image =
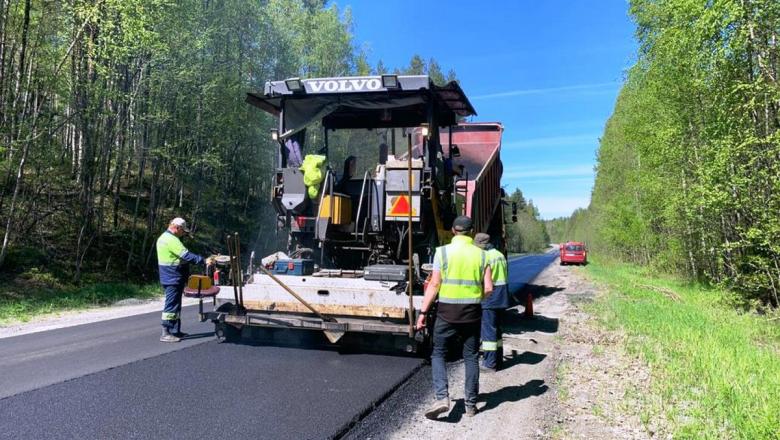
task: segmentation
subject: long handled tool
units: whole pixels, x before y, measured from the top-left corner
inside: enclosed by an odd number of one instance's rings
[[[241,265],[240,243],[239,236],[238,232],[234,232],[234,242],[233,246],[236,262],[236,268],[238,279],[238,288],[239,300],[242,308],[244,304],[243,297],[243,273]]]
[[[262,272],[268,276],[281,287],[284,289],[319,318],[326,322],[331,322],[336,323],[337,321],[333,318],[322,314],[296,293],[272,273],[260,264],[259,267]],[[330,342],[333,343],[337,342],[345,333],[344,331],[328,330],[322,330]]]
[[[242,289],[242,280],[240,266],[240,261],[238,257],[239,247],[238,235],[237,233],[232,236],[228,234],[226,238],[230,260],[230,276],[233,287],[237,312],[243,313],[244,311]]]
[[[234,295],[234,300],[237,308],[240,305],[234,272],[234,264],[231,235],[226,235],[226,244],[228,249],[229,263],[229,269],[230,273],[229,277],[233,287]]]

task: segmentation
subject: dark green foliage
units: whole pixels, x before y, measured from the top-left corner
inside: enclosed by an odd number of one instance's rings
[[[539,217],[539,213],[532,201],[526,201],[520,189],[516,189],[507,199],[510,204],[505,210],[507,222],[511,219],[511,203],[515,203],[517,207],[517,223],[510,222],[506,226],[507,250],[511,253],[519,253],[540,252],[547,247],[550,239],[544,224]]]
[[[438,85],[444,85],[449,82],[458,80],[453,70],[449,70],[447,77],[445,77],[438,62],[432,57],[428,62],[424,61],[420,55],[414,54],[410,60],[409,66],[403,69],[400,73],[408,75],[429,75],[434,83]],[[380,60],[377,71],[385,68]]]
[[[580,208],[574,211],[570,217],[555,218],[544,222],[546,230],[549,235],[551,243],[564,243],[568,241],[579,241],[588,244],[590,241],[592,230],[589,226],[588,221],[589,210]]]
[[[103,271],[150,272],[154,270],[153,242],[172,216],[185,216],[198,230],[191,247],[200,252],[219,249],[225,231],[241,230],[245,243],[254,249],[275,245],[274,222],[268,214],[269,175],[273,167],[273,146],[267,134],[274,120],[243,103],[246,90],[261,89],[266,79],[298,75],[344,75],[361,65],[349,32],[350,16],[320,2],[282,1],[229,3],[196,1],[72,1],[62,2],[2,2],[9,12],[2,15],[2,32],[5,54],[0,85],[3,107],[0,145],[5,146],[0,206],[7,240],[2,249],[23,244],[35,245],[51,257],[68,265],[75,282],[86,272]]]
[[[271,175],[275,166],[276,147],[268,135],[276,120],[244,102],[246,91],[262,89],[266,80],[297,76],[314,77],[372,73],[364,51],[354,42],[350,11],[323,0],[281,0],[228,2],[196,0],[67,0],[59,2],[36,0],[0,0],[0,236],[3,240],[0,258],[4,280],[51,277],[73,289],[84,281],[126,279],[154,281],[156,276],[155,240],[172,217],[183,216],[194,226],[195,234],[185,244],[196,253],[224,252],[224,234],[239,230],[246,257],[252,249],[262,255],[286,246],[286,236],[276,233],[276,220],[269,202]],[[442,75],[434,59],[426,64],[417,56],[423,71]]]
[[[745,298],[777,306],[780,287],[780,98],[778,37],[780,33],[780,3],[772,0],[695,2],[687,0],[632,0],[630,10],[637,23],[640,48],[636,65],[630,70],[604,134],[598,156],[598,171],[590,208],[567,222],[575,238],[588,240],[596,251],[726,286],[743,293]],[[561,227],[552,222],[551,228],[558,231]]]

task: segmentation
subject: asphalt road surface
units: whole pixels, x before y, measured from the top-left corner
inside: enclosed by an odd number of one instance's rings
[[[510,293],[515,296],[545,268],[557,258],[559,253],[556,247],[556,250],[543,254],[529,255],[510,259],[508,263]],[[524,298],[518,298],[519,304],[524,304]]]
[[[179,344],[159,344],[159,313],[152,313],[14,337],[0,340],[0,438],[221,438],[328,438],[341,434],[362,415],[418,369],[424,361],[414,358],[373,354],[351,354],[325,349],[280,347],[245,344],[217,344],[212,337],[213,325],[196,321],[196,307],[184,309],[185,330],[193,336]],[[517,291],[558,256],[554,253],[510,259],[510,289]]]

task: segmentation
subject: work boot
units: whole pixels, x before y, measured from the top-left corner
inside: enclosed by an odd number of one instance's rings
[[[426,418],[434,420],[441,414],[449,411],[450,407],[450,403],[449,398],[445,398],[441,399],[437,399],[425,413]]]
[[[163,328],[162,334],[160,338],[160,342],[173,343],[180,342],[181,338],[177,337],[175,334],[170,333],[169,329],[165,328]]]
[[[480,368],[480,373],[485,373],[489,374],[498,372],[497,371],[497,368],[493,368],[483,365],[485,364],[480,364],[479,370]]]
[[[478,412],[476,406],[466,406],[465,409],[465,415],[469,417],[474,417],[477,413]]]

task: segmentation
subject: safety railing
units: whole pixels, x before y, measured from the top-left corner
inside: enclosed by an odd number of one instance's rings
[[[356,240],[358,239],[360,234],[358,232],[359,225],[360,215],[362,211],[363,201],[365,193],[366,188],[366,184],[370,181],[369,177],[370,175],[367,170],[364,175],[363,181],[362,183],[359,201],[358,208],[355,218],[355,224],[354,235]],[[368,205],[370,210],[370,202]]]
[[[320,237],[319,232],[319,223],[321,219],[321,209],[326,192],[327,188],[331,190],[331,197],[332,195],[332,182],[329,186],[329,184],[332,180],[332,173],[330,169],[327,169],[325,178],[322,184],[322,188],[319,201],[317,208],[317,214],[315,218],[315,237],[321,241],[325,241],[322,239],[325,237]],[[331,221],[333,214],[333,204],[331,199],[330,207],[331,211],[329,221]]]

